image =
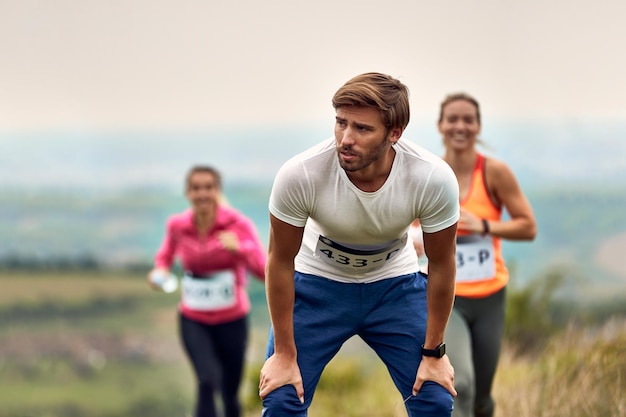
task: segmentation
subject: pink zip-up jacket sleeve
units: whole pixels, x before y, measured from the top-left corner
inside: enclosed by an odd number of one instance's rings
[[[178,258],[185,272],[195,276],[205,276],[217,271],[228,269],[234,271],[236,279],[237,304],[230,308],[216,312],[197,311],[186,307],[182,302],[178,305],[181,312],[187,318],[209,324],[218,324],[236,320],[246,315],[251,307],[246,288],[248,273],[264,283],[267,253],[251,220],[233,208],[219,205],[214,224],[205,236],[200,236],[193,222],[193,211],[190,209],[170,217],[167,222],[166,233],[161,246],[155,257],[155,266],[169,269]],[[224,248],[219,239],[219,234],[226,231],[234,232],[239,241],[238,251],[234,253]]]

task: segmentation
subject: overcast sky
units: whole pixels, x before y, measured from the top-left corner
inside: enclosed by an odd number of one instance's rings
[[[413,117],[435,121],[440,101],[449,92],[463,90],[475,95],[483,106],[484,120],[542,118],[626,118],[626,23],[626,0],[529,0],[522,2],[506,0],[403,0],[314,0],[242,0],[0,0],[0,131],[205,128],[220,125],[289,125],[333,119],[330,97],[348,79],[361,72],[380,71],[400,78],[410,88]]]

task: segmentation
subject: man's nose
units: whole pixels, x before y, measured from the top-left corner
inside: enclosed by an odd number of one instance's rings
[[[341,144],[342,145],[346,146],[354,144],[354,133],[352,129],[349,127],[342,131]]]

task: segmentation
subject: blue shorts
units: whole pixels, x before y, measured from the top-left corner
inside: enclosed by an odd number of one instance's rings
[[[324,368],[337,353],[344,342],[356,334],[374,350],[387,367],[392,379],[403,399],[411,395],[421,357],[421,346],[424,342],[427,314],[426,291],[426,276],[421,273],[410,274],[369,283],[343,283],[312,275],[295,272],[294,331],[298,362],[303,380],[305,403],[301,404],[292,385],[286,385],[268,394],[263,401],[263,417],[305,416]],[[405,404],[409,417],[450,416],[453,406],[453,396],[444,388],[435,382],[427,381],[417,395],[408,399]],[[274,339],[271,328],[265,357],[273,355]]]

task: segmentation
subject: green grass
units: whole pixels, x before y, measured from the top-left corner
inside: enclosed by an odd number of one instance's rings
[[[5,274],[0,279],[3,290],[0,297],[0,416],[107,416],[142,415],[185,416],[191,408],[193,392],[192,373],[178,345],[175,319],[177,298],[151,291],[142,276],[107,274],[44,274]],[[137,412],[153,404],[164,412]]]
[[[83,415],[121,416],[136,404],[149,399],[161,404],[168,403],[180,409],[179,415],[183,416],[187,406],[191,401],[192,387],[189,380],[189,372],[178,364],[150,364],[115,361],[100,365],[63,360],[43,360],[29,364],[12,364],[4,366],[2,370],[3,380],[10,380],[11,384],[3,385],[0,395],[2,406],[1,416],[5,416],[33,413],[40,413],[44,410],[62,410],[71,407],[82,411]]]
[[[580,329],[572,327],[561,333],[551,336],[545,349],[537,354],[523,358],[513,355],[513,349],[505,348],[494,386],[494,394],[500,416],[533,417],[558,417],[562,416],[583,417],[626,417],[626,324],[626,319],[610,320],[598,327]]]

